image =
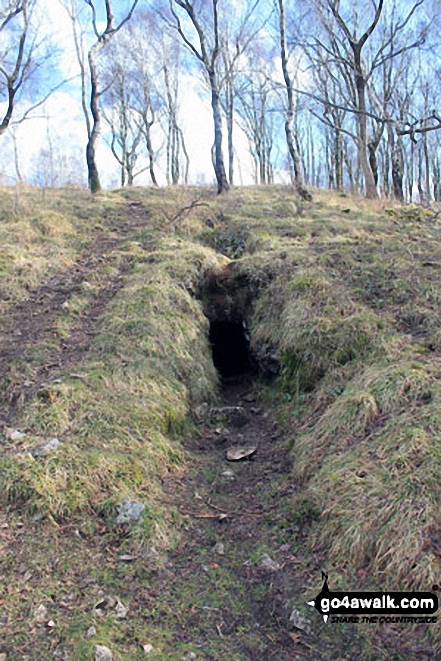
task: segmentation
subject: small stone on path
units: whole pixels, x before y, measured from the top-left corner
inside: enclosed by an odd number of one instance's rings
[[[113,655],[110,649],[104,646],[99,645],[95,645],[94,647],[95,653],[95,660],[93,661],[112,661],[113,657]]]
[[[46,607],[42,604],[35,610],[34,614],[34,618],[37,623],[42,623],[46,620],[48,615],[48,611]]]
[[[268,571],[274,572],[279,570],[280,569],[280,565],[276,562],[267,554],[263,554],[260,559],[259,564],[260,567]]]
[[[226,406],[224,407],[212,407],[210,410],[210,418],[216,422],[225,424],[236,428],[244,426],[249,420],[244,407],[240,406]]]
[[[95,627],[94,626],[90,626],[85,635],[86,640],[88,640],[94,636],[95,636],[97,632]]]
[[[128,608],[118,599],[117,598],[117,603],[115,609],[116,615],[116,619],[123,619],[127,616]]]
[[[257,445],[247,445],[245,446],[236,446],[229,449],[226,454],[226,459],[229,461],[238,461],[252,457],[256,453],[257,449]]]
[[[289,623],[291,628],[296,628],[304,631],[307,633],[311,633],[311,624],[310,620],[305,617],[294,607],[291,614],[289,619]]]
[[[7,438],[13,441],[22,439],[22,438],[26,437],[26,433],[20,431],[16,429],[5,429],[5,434]]]
[[[221,474],[221,477],[226,481],[233,481],[236,479],[235,476],[234,472],[232,470],[226,469],[228,470],[224,470]]]
[[[221,542],[217,542],[219,543],[216,543],[213,549],[213,551],[219,555],[225,555],[225,548],[223,543]]]

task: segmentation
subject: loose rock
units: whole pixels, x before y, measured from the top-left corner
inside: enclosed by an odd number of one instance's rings
[[[214,552],[220,555],[225,555],[225,548],[223,543],[221,542],[217,542],[219,543],[216,543],[213,549]]]
[[[140,519],[141,515],[145,508],[145,504],[135,501],[127,499],[120,502],[118,506],[118,515],[116,519],[116,523],[119,524],[130,523],[138,521]]]
[[[146,546],[143,550],[141,554],[142,559],[147,560],[159,560],[160,556],[160,555],[155,546],[151,545],[152,546]]]
[[[53,438],[43,444],[36,446],[30,450],[30,454],[35,458],[47,455],[58,450],[61,445],[61,441],[57,438]]]
[[[150,654],[153,650],[153,646],[151,644],[147,644],[142,646],[143,651],[147,654]]]
[[[268,571],[274,572],[279,570],[280,569],[280,565],[276,562],[267,554],[263,554],[260,559],[259,564],[260,567]]]
[[[248,421],[248,416],[243,406],[226,406],[217,408],[214,407],[210,409],[210,418],[218,423],[222,422],[225,424],[236,428],[245,425]]]
[[[196,420],[196,421],[200,422],[204,420],[207,414],[209,407],[209,405],[205,402],[195,407],[193,413],[194,411],[194,416]]]
[[[296,628],[304,631],[307,633],[311,633],[311,624],[310,620],[305,617],[301,614],[299,610],[294,607],[290,616],[289,621],[290,628]]]
[[[230,482],[236,480],[235,475],[233,471],[228,469],[224,471],[222,471],[221,475],[222,479],[226,482]]]
[[[47,620],[48,615],[48,611],[46,607],[42,604],[35,610],[34,614],[34,618],[35,622],[40,623],[42,623]]]
[[[112,661],[113,657],[113,655],[109,648],[100,645],[96,645],[94,646],[95,654],[95,660],[93,661]]]
[[[92,609],[92,613],[96,616],[102,617],[102,616],[111,611],[113,611],[117,619],[123,619],[126,617],[128,610],[121,601],[118,597],[105,596],[101,599],[94,605]]]
[[[127,616],[128,608],[118,599],[117,598],[117,603],[115,608],[116,614],[116,618],[119,619],[123,619]]]
[[[226,459],[229,461],[238,461],[252,457],[256,453],[257,449],[257,445],[248,445],[246,446],[236,446],[229,449],[226,454]]]
[[[97,632],[95,627],[94,626],[90,626],[85,635],[86,640],[88,640],[94,636],[95,636]]]
[[[13,441],[22,439],[22,438],[26,437],[26,433],[20,431],[16,429],[6,429],[5,432],[5,436],[9,439]]]

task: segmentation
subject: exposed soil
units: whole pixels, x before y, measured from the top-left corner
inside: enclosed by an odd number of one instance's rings
[[[30,598],[33,586],[43,586],[43,595],[51,594],[50,619],[56,623],[65,622],[75,613],[84,620],[82,638],[93,622],[91,607],[104,594],[117,594],[129,608],[128,623],[137,622],[120,637],[127,641],[127,658],[137,658],[143,643],[157,644],[149,627],[170,632],[174,654],[163,648],[153,659],[187,659],[178,650],[192,648],[198,659],[206,661],[319,659],[360,658],[357,654],[342,656],[329,641],[324,645],[312,633],[314,626],[322,627],[318,614],[304,605],[302,579],[307,562],[298,545],[300,531],[286,514],[294,487],[289,479],[290,467],[282,434],[273,418],[258,399],[252,383],[246,381],[223,388],[223,407],[242,406],[249,421],[239,428],[226,426],[221,422],[200,426],[200,435],[189,437],[186,442],[192,465],[192,471],[164,478],[165,497],[171,509],[178,509],[186,524],[178,547],[166,557],[156,556],[154,549],[132,546],[134,554],[129,561],[121,562],[129,531],[123,527],[111,530],[104,525],[93,534],[79,523],[63,527],[12,519],[1,529],[9,578],[6,599],[20,592],[27,603],[17,621],[6,613],[3,622],[8,634],[7,660],[39,661],[43,658],[79,659],[71,640],[57,636],[57,630],[34,622],[33,614],[40,601]],[[310,610],[310,621],[316,621],[310,633],[291,627],[288,620],[295,604],[302,604],[300,610]],[[257,444],[257,451],[251,458],[236,462],[226,461],[226,452],[231,446]],[[265,554],[275,563],[273,567],[264,567]]]
[[[290,661],[300,659],[357,661],[361,659],[436,659],[428,647],[409,641],[410,630],[382,627],[378,641],[384,651],[365,655],[357,625],[325,625],[317,612],[305,604],[313,584],[319,593],[324,557],[305,554],[308,521],[299,522],[289,506],[295,489],[283,434],[273,415],[259,399],[253,383],[245,381],[223,388],[223,406],[242,406],[248,420],[242,427],[226,426],[219,422],[200,425],[200,433],[185,440],[192,470],[164,478],[165,499],[171,511],[178,509],[185,522],[178,547],[164,556],[152,547],[138,544],[126,527],[112,528],[105,523],[91,530],[85,521],[62,526],[42,521],[33,522],[12,515],[0,523],[4,563],[9,580],[3,604],[22,602],[20,613],[6,609],[2,621],[7,635],[4,649],[8,661],[39,661],[53,658],[75,661],[91,658],[80,649],[88,629],[97,622],[92,607],[106,595],[117,595],[129,610],[125,619],[118,621],[109,613],[108,626],[119,631],[118,640],[125,653],[115,659],[144,659],[143,645],[152,644],[151,659],[175,661],[194,659],[201,661]],[[226,451],[233,446],[250,444],[258,446],[254,456],[234,463],[226,460]],[[45,622],[35,623],[35,611],[42,602],[49,608]],[[295,608],[306,621],[299,629],[288,622]],[[102,645],[99,634],[90,641]],[[265,567],[266,555],[275,565]],[[48,627],[48,619],[56,625]]]
[[[83,520],[62,527],[54,521],[34,521],[12,512],[0,520],[1,554],[8,579],[1,605],[6,606],[0,620],[6,634],[0,653],[7,653],[7,661],[44,661],[56,658],[67,661],[82,661],[88,657],[81,651],[87,630],[94,624],[93,606],[105,595],[117,595],[129,610],[122,621],[109,618],[109,628],[118,629],[118,643],[125,652],[114,659],[146,659],[142,646],[152,644],[151,658],[173,661],[193,658],[203,661],[292,661],[296,659],[435,659],[435,653],[409,638],[413,632],[384,627],[379,642],[384,650],[366,657],[356,625],[325,626],[318,613],[304,603],[314,584],[319,592],[326,557],[305,553],[309,521],[291,509],[295,490],[283,430],[278,426],[274,413],[259,399],[255,383],[244,379],[223,388],[223,406],[243,406],[248,422],[238,428],[220,421],[200,423],[199,433],[185,439],[191,469],[164,477],[164,497],[171,512],[178,509],[185,522],[178,547],[165,556],[131,538],[131,530]],[[0,347],[0,372],[5,376],[15,359],[34,361],[33,347],[54,337],[54,322],[62,304],[80,289],[81,284],[105,264],[113,263],[112,251],[147,221],[135,212],[116,228],[115,236],[101,235],[71,270],[57,274],[12,310]],[[48,362],[35,366],[31,383],[15,374],[0,406],[0,426],[12,423],[18,407],[43,384],[72,366],[80,364],[96,332],[97,321],[123,284],[130,267],[130,257],[118,259],[118,273],[102,278],[99,289],[66,338],[55,343]],[[231,446],[257,445],[255,454],[239,462],[228,462],[225,454]],[[48,617],[36,623],[34,610],[42,603],[47,605]],[[295,628],[289,620],[295,608],[304,622]],[[103,644],[100,637],[92,638],[92,643]],[[196,656],[188,656],[189,648]]]
[[[174,624],[179,638],[187,642],[192,641],[200,650],[202,659],[290,660],[300,658],[340,658],[339,654],[325,657],[312,636],[289,625],[289,618],[302,588],[297,569],[305,561],[295,541],[300,530],[285,516],[294,487],[289,479],[290,466],[283,435],[273,417],[258,399],[252,383],[246,381],[223,388],[223,406],[243,407],[249,422],[240,427],[216,425],[205,429],[200,437],[188,439],[187,446],[199,468],[179,484],[174,480],[167,481],[164,487],[176,504],[176,494],[180,500],[179,510],[189,520],[186,534],[180,547],[170,557],[171,568],[158,575],[159,591],[164,595],[168,618],[173,618],[173,610],[187,591],[186,586],[193,586],[194,593],[186,597],[195,603],[184,613],[177,614]],[[257,445],[257,453],[240,461],[227,461],[226,456],[229,447]],[[264,567],[268,555],[274,563],[273,568]],[[311,620],[318,616],[311,608]],[[210,647],[220,651],[210,653]]]
[[[8,318],[0,336],[0,372],[6,383],[9,377],[10,382],[0,398],[0,427],[11,423],[17,409],[43,384],[71,365],[80,363],[82,357],[87,351],[96,332],[96,322],[110,301],[124,285],[125,277],[130,268],[130,257],[125,257],[117,261],[112,253],[140,227],[146,226],[147,214],[141,215],[130,209],[130,213],[114,227],[112,235],[105,231],[97,235],[93,245],[88,247],[71,268],[55,274],[30,293],[29,297],[9,311]],[[103,273],[98,290],[73,327],[68,337],[62,340],[58,339],[54,326],[63,304],[72,296],[80,293],[82,284],[98,271]],[[17,361],[25,361],[32,366],[32,380],[15,372],[11,376],[11,367]],[[51,342],[50,356],[42,363],[35,355],[35,348],[43,342]],[[104,267],[113,264],[119,269],[116,275],[106,275]]]

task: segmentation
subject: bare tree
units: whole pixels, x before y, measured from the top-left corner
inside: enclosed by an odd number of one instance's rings
[[[103,116],[111,130],[111,150],[121,169],[121,186],[133,185],[134,178],[146,170],[144,168],[135,173],[135,168],[139,155],[139,151],[142,133],[135,120],[132,96],[130,70],[122,57],[121,53],[115,52],[116,57],[109,62],[109,67],[103,76],[104,80],[109,79],[108,88],[103,98],[104,102]]]
[[[245,64],[244,61],[246,52],[256,39],[259,33],[269,18],[262,15],[257,11],[261,4],[261,0],[254,0],[250,3],[246,1],[237,6],[234,2],[223,2],[221,45],[221,56],[217,60],[218,75],[221,105],[226,119],[228,148],[228,176],[230,185],[234,185],[234,139],[236,84],[238,77],[243,73],[241,64]]]
[[[213,148],[214,156],[213,162],[217,184],[218,193],[222,193],[230,189],[225,169],[222,145],[222,115],[220,97],[220,88],[216,64],[221,51],[218,6],[218,0],[212,0],[204,2],[190,2],[186,0],[169,0],[170,11],[173,18],[173,26],[177,31],[188,49],[201,65],[208,79],[211,93],[211,102],[214,126],[214,144]],[[183,23],[177,9],[178,7],[183,10],[193,30],[193,35],[190,34],[189,26]]]
[[[158,186],[155,170],[155,164],[156,158],[152,135],[154,124],[155,126],[157,109],[160,105],[159,98],[154,82],[158,75],[156,71],[152,71],[150,67],[149,55],[150,47],[138,32],[132,34],[135,40],[136,48],[134,55],[134,66],[132,86],[133,88],[133,109],[136,114],[136,123],[139,130],[144,139],[149,163],[148,168],[153,186]]]
[[[343,5],[337,0],[316,0],[317,14],[325,33],[318,36],[311,42],[326,56],[328,74],[338,83],[341,100],[334,101],[334,108],[344,109],[355,117],[356,131],[344,129],[354,140],[357,146],[359,166],[363,173],[367,198],[378,197],[376,152],[381,141],[386,123],[396,123],[397,118],[391,116],[391,93],[396,80],[391,63],[404,54],[424,44],[427,36],[427,21],[422,23],[415,32],[412,26],[413,17],[426,0],[417,0],[409,4],[399,13],[397,4],[394,0],[386,16],[383,0],[374,1],[370,4],[356,1],[353,5]],[[372,36],[384,15],[385,24],[374,46]],[[383,70],[383,89],[380,94],[375,88],[375,77]],[[326,101],[310,95],[326,105]],[[373,16],[369,17],[369,11],[373,11]],[[369,120],[372,124],[369,133]]]
[[[38,7],[38,0],[0,0],[0,35],[3,43],[0,49],[0,100],[5,99],[5,108],[0,118],[0,136],[4,133],[11,124],[17,100],[20,96],[20,100],[29,92],[33,82],[35,87],[37,75],[45,62],[53,57],[55,53],[54,49],[47,47],[44,39],[39,38],[36,16]],[[41,106],[47,100],[49,96],[67,81],[63,80],[41,94],[37,94],[37,100],[30,104],[18,119],[14,119],[14,123],[18,124],[29,118],[34,110]]]
[[[273,60],[276,55],[275,51],[264,42],[255,40],[250,46],[246,54],[246,61],[236,83],[234,93],[238,100],[237,112],[241,120],[241,125],[249,141],[250,151],[256,167],[255,181],[263,184],[272,182],[273,172],[272,154],[275,141],[274,135],[276,110],[275,103],[275,84],[271,78]]]
[[[279,18],[279,29],[280,53],[283,75],[286,91],[285,126],[285,132],[288,149],[292,162],[295,184],[298,192],[304,197],[310,198],[310,194],[304,189],[304,177],[300,153],[298,140],[294,133],[293,128],[295,113],[295,92],[292,78],[289,71],[289,57],[287,45],[286,29],[285,5],[284,0],[277,0],[278,4]]]
[[[91,23],[94,36],[96,40],[88,50],[87,55],[89,74],[89,82],[87,78],[85,61],[84,30],[81,25],[75,0],[70,0],[70,4],[66,5],[72,22],[73,34],[77,58],[80,68],[82,91],[82,106],[86,121],[88,140],[86,148],[86,160],[88,171],[88,181],[91,192],[95,193],[101,190],[101,186],[96,159],[96,148],[101,129],[101,116],[99,102],[104,90],[100,90],[98,64],[98,56],[108,43],[131,18],[137,4],[139,0],[133,0],[129,10],[116,26],[113,11],[112,0],[104,0],[104,7],[106,19],[104,29],[99,30],[97,15],[96,0],[83,0],[91,12]],[[88,81],[90,85],[90,99],[88,107],[86,99]]]
[[[180,177],[180,153],[182,147],[186,156],[186,172],[184,180],[187,184],[188,181],[188,169],[189,163],[188,154],[186,150],[183,133],[179,126],[178,119],[178,115],[179,105],[178,101],[179,79],[178,71],[173,63],[169,63],[164,60],[162,68],[165,88],[165,95],[164,106],[166,118],[166,176],[168,185],[178,185]]]

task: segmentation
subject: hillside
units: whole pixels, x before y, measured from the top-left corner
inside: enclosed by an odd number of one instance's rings
[[[441,650],[438,625],[326,625],[307,604],[321,589],[321,571],[326,569],[333,590],[427,590],[441,583],[441,314],[441,225],[436,211],[361,200],[316,190],[313,202],[302,202],[286,187],[239,188],[220,198],[208,189],[122,189],[92,197],[80,190],[1,189],[0,326],[1,521],[5,642],[0,647],[6,661],[54,659],[84,661],[96,658],[96,644],[110,648],[114,660],[161,659],[240,660],[337,659],[435,659]],[[253,460],[227,462],[224,453],[234,445],[257,446]],[[122,501],[138,503],[138,521],[128,522]]]

